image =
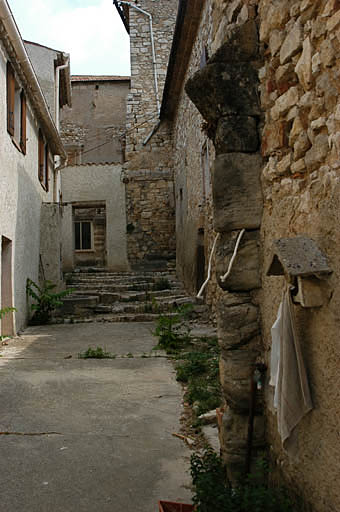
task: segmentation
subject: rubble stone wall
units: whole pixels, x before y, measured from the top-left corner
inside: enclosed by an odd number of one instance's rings
[[[218,277],[229,262],[240,228],[247,227],[231,277],[224,288],[212,291],[212,302],[216,305],[220,344],[222,348],[221,368],[222,384],[228,408],[224,416],[221,433],[222,451],[232,471],[240,467],[245,448],[250,369],[258,361],[270,362],[271,328],[276,316],[285,282],[284,277],[267,277],[266,272],[271,261],[273,241],[281,237],[294,237],[301,234],[311,237],[326,255],[334,273],[320,284],[324,297],[324,306],[309,309],[294,305],[299,336],[310,382],[314,408],[300,423],[293,433],[290,450],[284,450],[278,432],[271,387],[265,386],[266,437],[276,474],[281,474],[292,489],[304,498],[304,509],[325,512],[340,510],[340,495],[336,480],[339,465],[338,436],[337,426],[339,422],[337,362],[339,358],[337,341],[339,300],[339,187],[340,115],[339,96],[340,4],[337,0],[263,1],[221,1],[212,3],[207,1],[188,76],[192,76],[199,67],[198,50],[206,43],[211,59],[186,90],[202,115],[201,117],[184,94],[179,107],[175,136],[176,201],[182,187],[183,201],[182,211],[177,207],[178,244],[187,239],[185,222],[193,218],[190,230],[199,220],[198,206],[201,183],[197,150],[203,140],[200,124],[203,118],[210,123],[217,157],[212,171],[213,211],[214,230],[220,233],[214,265]],[[259,58],[253,67],[256,72],[255,82],[259,82],[257,112],[252,109],[256,102],[248,95],[242,96],[243,112],[236,113],[224,106],[224,111],[214,112],[214,102],[223,106],[223,91],[229,85],[219,83],[220,63],[232,75],[236,90],[242,77],[252,83],[251,77],[233,66],[238,56],[226,42],[234,30],[247,25],[252,18],[257,22]],[[263,214],[256,213],[256,223],[260,229],[248,225],[251,191],[246,189],[241,194],[234,177],[255,165],[261,172]],[[254,447],[263,445],[263,418],[256,415]],[[193,279],[178,246],[178,263],[183,273]],[[238,198],[239,206],[231,206],[233,196]],[[261,142],[262,164],[256,145]],[[251,183],[249,174],[243,183]],[[261,201],[259,193],[254,205]],[[256,142],[255,131],[261,138]],[[243,116],[243,125],[237,117]]]
[[[175,226],[171,139],[171,131],[166,124],[159,127],[147,143],[142,144],[156,126],[160,116],[157,110],[149,18],[133,8],[129,8],[131,67],[131,87],[127,98],[126,155],[125,170],[127,202],[128,248],[129,263],[134,266],[159,263],[175,257]],[[161,101],[177,12],[178,0],[143,0],[135,4],[152,15],[153,33],[156,61],[159,101]]]
[[[318,512],[328,512],[340,509],[340,493],[336,478],[340,462],[338,425],[340,421],[339,397],[340,381],[338,369],[339,354],[338,331],[338,316],[340,296],[339,277],[339,240],[340,114],[339,52],[340,48],[340,2],[333,0],[276,1],[264,0],[259,2],[260,40],[264,48],[265,62],[259,73],[261,101],[265,116],[262,144],[262,152],[266,162],[262,175],[264,210],[261,235],[264,253],[262,277],[263,288],[260,295],[263,335],[267,362],[270,354],[271,338],[270,329],[275,319],[282,294],[285,278],[265,276],[270,263],[272,242],[281,237],[292,237],[303,234],[312,238],[327,257],[333,273],[319,285],[326,288],[323,306],[309,309],[295,306],[295,310],[302,349],[309,377],[314,409],[298,424],[292,440],[295,455],[284,452],[277,431],[276,415],[273,409],[271,389],[267,389],[267,435],[273,456],[286,478]]]
[[[212,216],[211,167],[215,157],[214,146],[204,130],[204,119],[184,91],[179,105],[173,131],[175,191],[176,203],[176,259],[178,276],[183,280],[187,289],[192,293],[198,292],[201,282],[200,277],[200,264],[204,263],[204,277],[207,273],[209,256],[216,234],[213,229]],[[204,62],[211,51],[210,22],[210,2],[207,2],[202,18],[201,27],[193,49],[186,75],[186,80],[198,70]],[[207,303],[211,304],[217,288],[214,276],[205,289],[205,299]],[[204,261],[199,261],[203,246]]]

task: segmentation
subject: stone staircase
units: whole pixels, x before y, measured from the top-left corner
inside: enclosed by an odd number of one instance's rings
[[[108,272],[103,269],[81,269],[65,275],[67,287],[73,289],[73,293],[63,299],[64,304],[56,313],[54,321],[68,323],[99,321],[107,322],[148,321],[153,321],[163,312],[171,312],[174,306],[189,303],[195,303],[195,298],[188,295],[177,278],[174,271],[112,272]],[[204,313],[206,309],[204,305],[194,304],[194,311],[198,314]]]

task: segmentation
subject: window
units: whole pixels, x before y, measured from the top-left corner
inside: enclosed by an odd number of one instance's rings
[[[49,186],[49,152],[48,145],[46,144],[41,130],[39,130],[38,153],[38,174],[39,180],[44,189],[48,192]]]
[[[74,223],[75,227],[75,250],[92,250],[92,223],[89,221],[78,221]]]
[[[20,87],[17,81],[16,81],[13,68],[10,62],[7,62],[7,130],[17,148],[21,150],[23,154],[26,154],[26,98],[24,92]]]

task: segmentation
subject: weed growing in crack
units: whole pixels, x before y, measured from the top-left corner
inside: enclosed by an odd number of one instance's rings
[[[217,407],[221,405],[222,399],[219,378],[219,348],[216,338],[199,338],[192,341],[191,346],[192,350],[179,356],[180,360],[175,366],[177,374],[177,380],[187,384],[186,399],[190,405],[192,405],[197,416]],[[196,421],[195,424],[200,423]]]
[[[84,352],[78,354],[78,358],[87,359],[91,358],[98,359],[115,359],[116,355],[109,352],[104,351],[102,347],[98,347],[94,349],[90,347]]]
[[[156,280],[153,285],[152,288],[153,291],[161,291],[171,289],[171,284],[167,278],[160,278]]]
[[[192,304],[184,304],[173,308],[174,309],[168,314],[163,314],[159,315],[155,329],[152,334],[158,338],[158,344],[154,349],[164,349],[168,354],[172,354],[182,348],[190,342],[190,329],[185,322],[188,318],[192,309]]]

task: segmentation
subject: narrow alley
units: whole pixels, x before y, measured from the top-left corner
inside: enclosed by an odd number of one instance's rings
[[[28,328],[23,335],[12,340],[1,352],[0,364],[1,380],[0,399],[1,405],[0,434],[1,510],[6,512],[29,511],[60,512],[129,511],[148,512],[158,510],[157,500],[166,499],[190,502],[189,450],[181,440],[171,435],[178,431],[181,412],[181,387],[176,381],[171,362],[152,349],[156,342],[151,333],[153,323],[130,323],[88,323],[53,325]],[[78,356],[90,347],[100,346],[117,357],[113,359],[82,359]]]

